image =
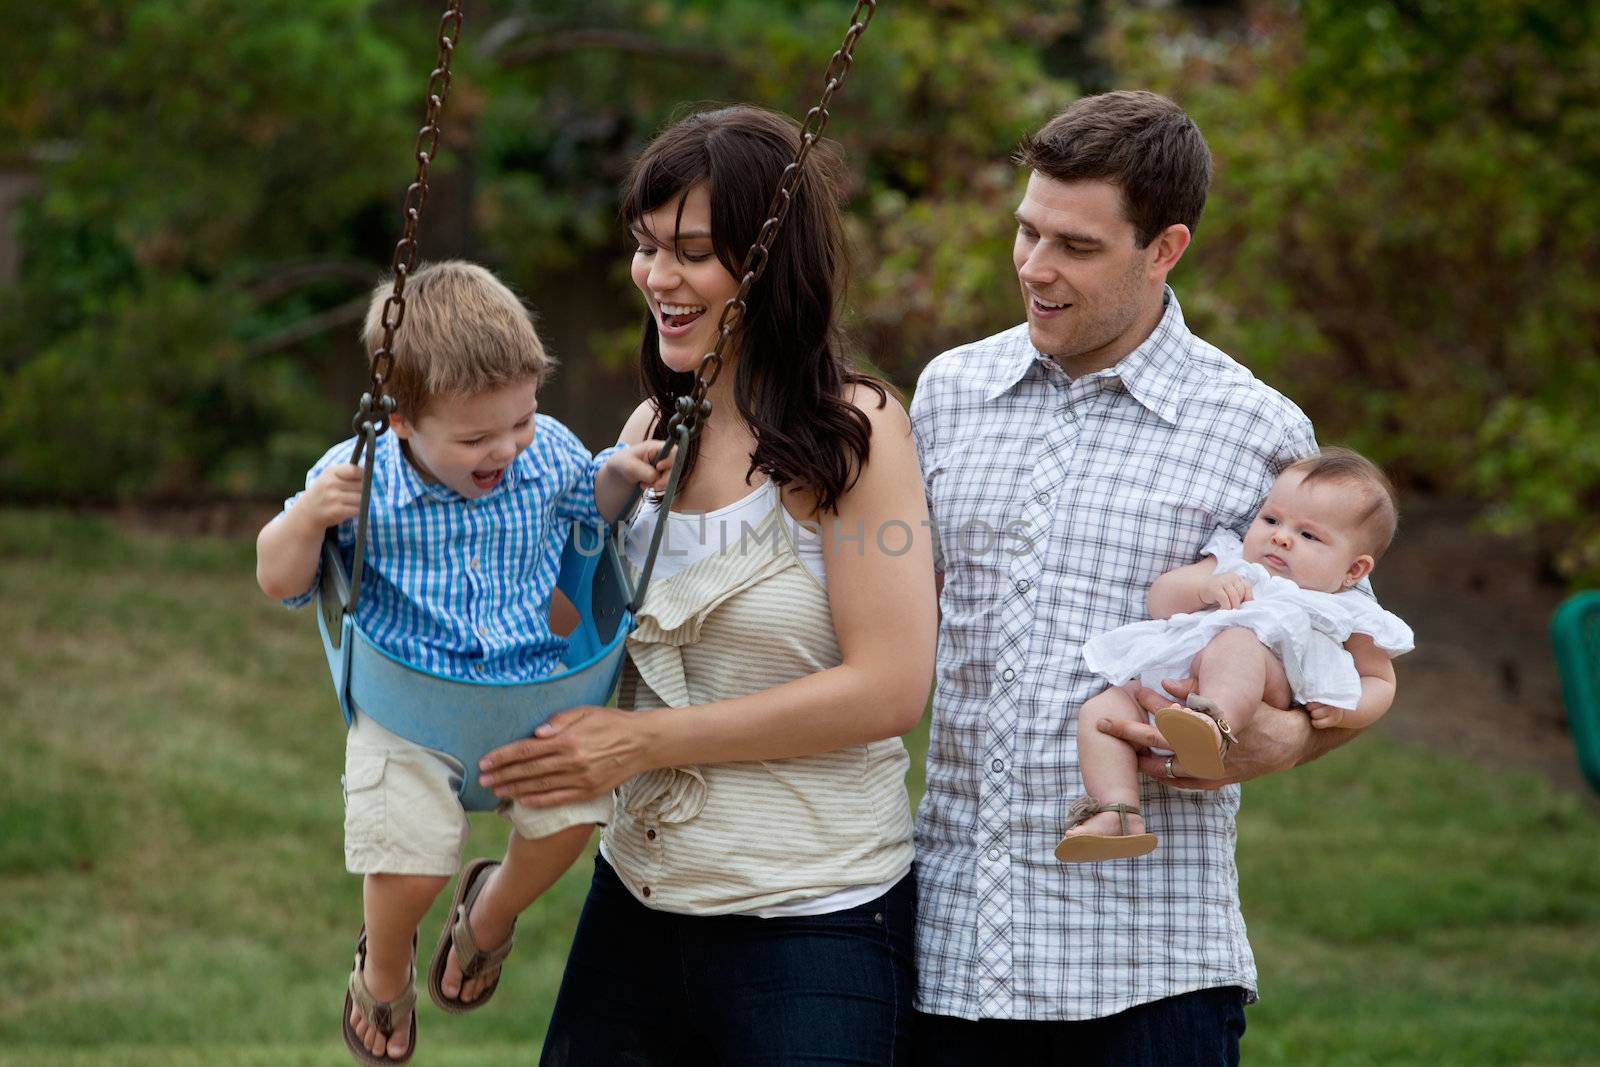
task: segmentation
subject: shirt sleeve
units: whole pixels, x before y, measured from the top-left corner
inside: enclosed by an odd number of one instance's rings
[[[935,573],[941,575],[945,572],[945,561],[939,536],[938,516],[934,506],[928,474],[932,466],[934,445],[934,422],[931,397],[933,386],[924,378],[913,394],[909,411],[918,461],[924,484],[925,497],[929,515],[928,529],[931,537]]]
[[[1303,413],[1296,412],[1296,418],[1292,419],[1286,428],[1278,452],[1273,461],[1273,477],[1292,464],[1315,455],[1319,450],[1312,424]]]
[[[1257,502],[1264,502],[1277,476],[1290,465],[1317,453],[1318,447],[1311,421],[1296,408],[1291,408],[1291,412],[1285,420],[1275,448],[1263,441],[1264,446],[1258,454],[1266,457],[1265,466],[1256,468],[1255,472],[1261,479],[1258,491]],[[1240,518],[1238,525],[1230,529],[1241,541],[1254,517],[1253,512]]]
[[[329,450],[306,474],[304,489],[284,501],[284,512],[290,510],[304,495],[311,485],[323,472],[336,463],[346,462],[353,447],[353,441],[347,441]],[[301,594],[281,601],[285,607],[296,609],[306,606],[314,599],[321,579],[321,555],[319,550],[317,569],[309,587]],[[354,549],[356,520],[353,518],[340,523],[337,529],[338,540],[347,560]]]
[[[603,450],[591,458],[580,448],[576,448],[581,462],[577,464],[579,473],[556,500],[555,516],[558,521],[583,524],[595,527],[604,527],[607,521],[598,510],[595,494],[596,479],[608,459],[625,447],[620,443]]]
[[[1336,599],[1347,613],[1350,632],[1369,635],[1378,647],[1392,657],[1412,651],[1415,646],[1414,633],[1406,623],[1393,613],[1381,608],[1369,592],[1362,597],[1357,589],[1352,589],[1336,595]]]
[[[1218,527],[1201,551],[1201,556],[1212,556],[1217,558],[1219,571],[1226,566],[1241,559],[1243,547],[1241,538],[1232,530],[1225,527]]]

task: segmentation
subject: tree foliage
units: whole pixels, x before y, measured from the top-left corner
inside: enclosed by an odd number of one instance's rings
[[[14,14],[13,25],[32,46],[20,52],[19,102],[0,116],[0,130],[46,178],[43,194],[24,207],[18,234],[24,257],[18,285],[1,295],[0,487],[33,498],[102,499],[141,495],[196,495],[259,487],[243,471],[268,469],[279,480],[289,471],[260,462],[318,423],[327,406],[304,364],[247,359],[248,344],[303,312],[303,300],[253,300],[250,294],[287,263],[355,252],[366,211],[393,184],[382,179],[402,164],[406,131],[400,51],[376,30],[369,3],[353,0],[301,4],[277,0],[249,4],[127,0],[27,6]]]
[[[1325,438],[1348,440],[1387,464],[1404,484],[1483,497],[1496,527],[1541,540],[1568,574],[1600,579],[1600,249],[1600,212],[1600,11],[1577,0],[1308,0],[1292,8],[1259,3],[1236,37],[1198,42],[1168,14],[1126,16],[1107,36],[1105,47],[1120,71],[1181,99],[1206,132],[1220,168],[1194,251],[1194,307],[1203,330],[1301,400]]]
[[[1382,459],[1406,485],[1483,497],[1500,527],[1538,537],[1571,575],[1600,575],[1600,388],[1596,178],[1600,163],[1600,16],[1579,0],[1384,0],[1108,5],[1077,0],[1008,5],[975,0],[882,3],[829,125],[850,163],[851,331],[862,356],[906,386],[932,354],[1017,320],[1009,216],[1021,186],[1007,156],[1021,135],[1081,92],[1144,85],[1178,98],[1203,127],[1220,164],[1210,206],[1175,283],[1200,331],[1302,402],[1328,440],[1346,440]],[[354,319],[391,246],[440,5],[426,0],[72,1],[20,9],[13,103],[0,118],[9,164],[45,179],[21,216],[22,276],[0,295],[0,492],[75,499],[278,491],[292,483],[348,407]],[[816,100],[825,61],[844,31],[849,0],[504,0],[470,4],[430,214],[447,218],[423,245],[486,259],[537,303],[554,281],[577,279],[595,296],[576,328],[596,361],[625,365],[639,312],[626,278],[615,191],[631,158],[662,125],[698,102],[751,100],[798,116]]]

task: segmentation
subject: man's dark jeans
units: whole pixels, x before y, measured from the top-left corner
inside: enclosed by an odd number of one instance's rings
[[[972,1021],[917,1012],[914,1023],[917,1067],[966,1067],[979,1064],[1025,1064],[1034,1067],[1235,1067],[1240,1063],[1239,1043],[1245,1031],[1244,990],[1237,987],[1221,987],[1191,992],[1144,1004],[1103,1019],[1060,1022],[996,1020]]]

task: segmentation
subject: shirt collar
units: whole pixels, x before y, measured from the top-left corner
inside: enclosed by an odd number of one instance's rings
[[[1085,379],[1119,378],[1130,395],[1164,421],[1176,423],[1185,376],[1183,372],[1191,337],[1175,294],[1169,285],[1163,291],[1163,314],[1154,330],[1142,343],[1112,367],[1087,375]],[[1024,326],[1020,344],[1002,358],[987,395],[991,401],[1019,383],[1035,363],[1054,366],[1055,362],[1032,345]]]
[[[404,508],[425,497],[444,502],[456,502],[467,499],[443,484],[425,481],[418,470],[407,459],[398,437],[391,430],[378,437],[375,458],[375,489],[389,506],[396,509]],[[539,441],[536,433],[535,444],[522,451],[507,469],[500,483],[485,497],[475,499],[491,499],[504,492],[514,491],[524,478],[536,475],[539,467],[532,455]]]
[[[380,482],[385,503],[396,509],[407,507],[429,492],[429,485],[405,457],[399,438],[391,431],[378,437],[375,455],[375,481]]]

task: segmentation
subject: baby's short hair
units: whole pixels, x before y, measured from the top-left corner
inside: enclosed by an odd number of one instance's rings
[[[1329,447],[1310,457],[1290,465],[1285,471],[1302,474],[1302,484],[1323,481],[1356,486],[1364,491],[1364,500],[1357,519],[1362,549],[1376,559],[1381,558],[1393,540],[1399,521],[1398,498],[1392,482],[1376,464],[1353,450],[1340,447]]]
[[[467,396],[530,378],[541,383],[556,362],[546,352],[536,332],[532,313],[506,285],[483,267],[458,259],[423,265],[406,282],[404,316],[392,343],[393,364],[385,390],[394,397],[397,411],[414,420],[422,416],[435,399],[451,396]],[[383,309],[392,289],[392,280],[375,288],[361,334],[371,364],[383,338]]]

